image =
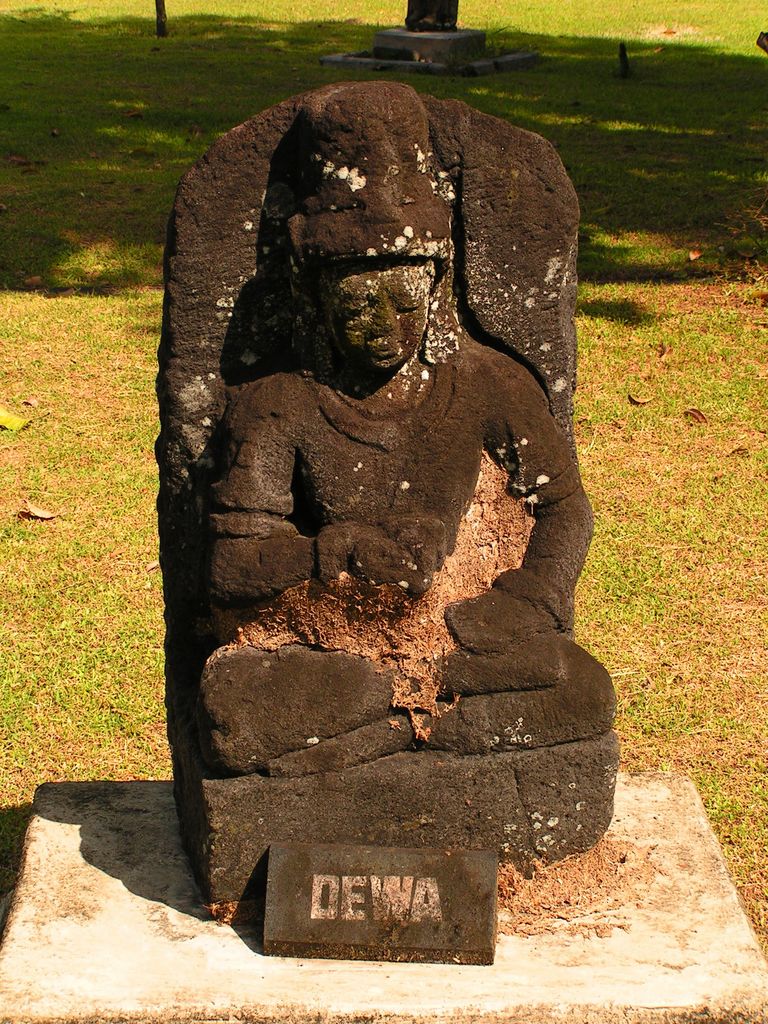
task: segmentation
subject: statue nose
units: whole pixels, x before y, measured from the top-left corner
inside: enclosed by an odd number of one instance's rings
[[[387,337],[397,327],[397,315],[393,304],[387,296],[377,295],[373,304],[373,312],[372,335],[375,340],[381,339]]]

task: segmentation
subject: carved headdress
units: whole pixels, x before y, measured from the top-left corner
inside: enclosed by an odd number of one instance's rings
[[[307,96],[297,119],[299,180],[299,211],[287,222],[293,253],[298,261],[356,257],[435,258],[448,256],[451,227],[451,189],[432,171],[429,126],[425,107],[410,87],[382,82],[374,92],[362,82],[328,88]]]

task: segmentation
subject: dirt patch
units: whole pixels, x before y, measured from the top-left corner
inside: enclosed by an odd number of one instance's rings
[[[651,860],[656,845],[638,845],[606,837],[586,854],[570,857],[555,864],[538,868],[533,878],[527,880],[510,865],[500,865],[498,894],[499,934],[525,936],[543,935],[552,933],[603,937],[617,928],[628,929],[630,919],[624,908],[640,905],[658,873]],[[264,909],[255,902],[233,902],[209,904],[207,909],[220,924],[249,924],[260,919]]]
[[[221,925],[242,925],[257,924],[263,920],[263,905],[258,901],[245,900],[241,901],[223,901],[204,905],[216,922]]]
[[[310,580],[281,594],[266,607],[248,613],[227,611],[216,615],[216,628],[222,642],[248,644],[265,651],[296,642],[326,650],[342,650],[395,669],[397,676],[393,692],[393,706],[408,710],[418,738],[429,738],[425,715],[436,714],[439,683],[436,670],[442,657],[456,648],[443,619],[446,607],[457,601],[474,598],[487,591],[499,574],[522,563],[533,521],[522,500],[513,499],[507,491],[508,475],[485,454],[473,499],[460,525],[455,548],[425,594],[416,600],[394,585],[369,585],[345,574],[328,586]]]
[[[641,846],[609,838],[603,838],[591,851],[535,870],[534,878],[526,879],[511,865],[502,865],[499,870],[499,933],[510,935],[539,935],[551,933],[606,936],[615,928],[627,929],[629,922],[623,908],[639,905],[658,873],[651,860],[655,846]]]
[[[675,24],[671,25],[657,24],[647,28],[644,34],[646,38],[657,40],[670,40],[678,38],[688,38],[696,36],[702,36],[702,30],[693,25]]]

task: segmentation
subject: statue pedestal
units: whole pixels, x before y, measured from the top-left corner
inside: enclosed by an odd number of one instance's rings
[[[485,56],[486,40],[486,33],[478,30],[436,31],[432,32],[413,32],[403,28],[394,28],[376,32],[373,43],[373,57],[396,60],[441,62],[457,64],[466,63]]]
[[[250,926],[218,926],[203,909],[180,843],[170,782],[52,784],[39,791],[0,953],[0,1020],[21,1024],[98,1024],[224,1021],[305,1024],[364,1020],[380,1024],[413,1024],[460,1019],[465,1024],[589,1024],[690,1024],[692,1020],[764,1024],[768,1018],[768,972],[694,788],[685,778],[650,774],[620,777],[616,798],[616,816],[607,838],[645,850],[654,876],[638,880],[623,904],[606,913],[593,906],[581,906],[579,919],[567,921],[553,913],[536,935],[500,935],[494,966],[306,960],[263,956],[258,932]]]
[[[326,66],[363,69],[377,71],[395,70],[413,73],[441,75],[452,74],[476,76],[527,68],[539,61],[536,52],[516,51],[490,57],[486,52],[486,35],[483,31],[467,29],[452,31],[412,32],[405,28],[393,28],[377,32],[374,37],[372,51],[329,55],[320,58],[320,63]]]
[[[258,899],[263,887],[267,852],[271,842],[341,843],[390,847],[489,849],[524,872],[541,856],[553,861],[588,850],[601,838],[610,821],[618,757],[616,736],[611,732],[597,738],[508,753],[460,757],[438,752],[400,753],[352,768],[292,778],[253,775],[220,779],[209,778],[204,766],[177,740],[175,778],[185,844],[207,903]]]

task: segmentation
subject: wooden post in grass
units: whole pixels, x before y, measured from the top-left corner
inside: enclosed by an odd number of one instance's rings
[[[159,39],[167,36],[166,13],[165,4],[165,0],[155,0],[156,12],[156,34]]]

